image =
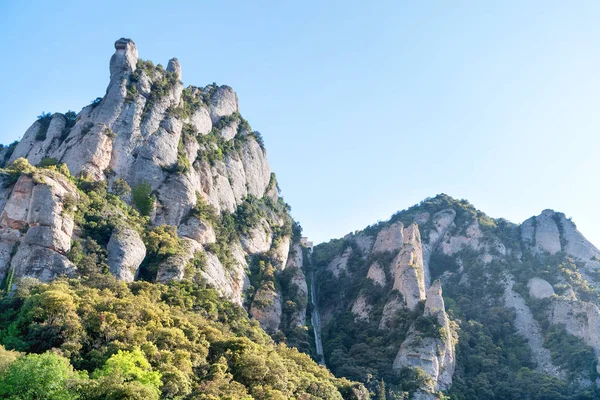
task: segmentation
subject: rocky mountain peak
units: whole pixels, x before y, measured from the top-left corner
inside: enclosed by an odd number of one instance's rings
[[[1,234],[5,237],[0,264],[0,280],[9,273],[16,281],[30,275],[46,282],[62,274],[75,275],[87,255],[87,237],[98,225],[99,212],[107,227],[95,235],[98,257],[106,263],[106,270],[122,280],[148,279],[163,282],[182,279],[201,265],[197,274],[240,305],[250,282],[247,272],[251,258],[261,257],[275,268],[283,269],[291,244],[291,219],[286,205],[279,198],[275,176],[271,173],[261,137],[239,113],[237,94],[228,86],[182,87],[180,62],[175,58],[169,60],[167,68],[139,59],[137,47],[131,39],[121,38],[115,42],[115,51],[110,60],[110,80],[105,95],[76,113],[45,114],[32,124],[7,160],[14,182],[6,181],[0,192]],[[171,249],[152,262],[152,232],[163,240],[171,236]],[[71,255],[71,241],[84,248],[82,257]],[[99,189],[103,191],[105,199],[89,200]],[[81,205],[72,205],[71,197],[86,199]],[[68,201],[70,210],[61,214]]]
[[[110,70],[111,80],[123,75],[131,73],[136,70],[138,59],[138,53],[137,48],[133,40],[126,38],[121,38],[115,42],[115,52],[110,61]]]

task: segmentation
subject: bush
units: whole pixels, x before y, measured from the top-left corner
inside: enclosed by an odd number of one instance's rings
[[[42,114],[37,117],[40,125],[35,137],[35,140],[41,141],[46,139],[47,130],[48,130],[50,123],[52,119],[52,114],[50,113],[42,112]]]
[[[30,354],[19,358],[12,362],[0,377],[0,397],[18,400],[39,399],[46,399],[67,400],[79,398],[75,390],[71,390],[71,387],[78,377],[68,359],[52,353]]]
[[[97,97],[97,98],[93,100],[90,104],[94,109],[102,100],[102,97]]]
[[[41,343],[68,357],[75,368],[89,372],[91,379],[74,372],[65,358],[52,354],[25,356],[8,363],[14,372],[3,374],[0,363],[0,398],[19,399],[73,399],[80,394],[82,400],[130,399],[156,399],[159,386],[161,398],[190,399],[311,398],[340,400],[352,384],[344,379],[337,379],[327,370],[313,362],[310,357],[284,345],[276,345],[257,323],[248,319],[247,314],[242,308],[219,297],[215,290],[187,281],[166,285],[137,282],[126,284],[108,275],[78,280],[60,280],[47,284],[33,284],[26,290],[18,290],[13,297],[0,299],[0,342],[31,352]],[[31,357],[24,367],[12,367],[25,357]],[[41,389],[27,398],[26,390]],[[7,375],[14,384],[5,385]]]
[[[114,194],[120,197],[124,197],[129,195],[131,192],[131,188],[127,182],[122,178],[117,178],[112,184],[112,189]]]
[[[44,168],[47,167],[52,166],[56,166],[58,163],[57,159],[55,158],[46,157],[42,159],[38,165],[38,167]]]
[[[142,182],[133,188],[132,193],[132,199],[135,206],[142,216],[149,216],[153,209],[155,201],[151,194],[152,188],[150,184],[145,182]]]
[[[3,159],[0,159],[0,167],[4,167],[6,163],[11,157],[14,152],[15,149],[19,142],[18,141],[14,141],[9,145],[7,146],[1,145],[0,149],[2,149],[6,148]]]

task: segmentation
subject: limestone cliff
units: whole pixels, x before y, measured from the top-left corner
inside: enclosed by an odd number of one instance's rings
[[[492,219],[462,200],[440,195],[393,215],[391,219],[316,247],[314,253],[320,306],[323,317],[323,337],[325,357],[333,371],[351,371],[349,376],[360,380],[359,370],[366,374],[375,367],[383,377],[391,366],[402,378],[418,382],[418,389],[411,389],[403,395],[426,399],[435,398],[441,391],[453,393],[471,385],[465,376],[473,372],[464,370],[457,354],[461,340],[468,342],[460,351],[478,352],[476,343],[470,335],[482,335],[481,329],[489,329],[482,321],[489,318],[507,330],[503,333],[524,348],[512,356],[530,360],[524,366],[564,383],[574,382],[572,390],[587,390],[596,378],[587,367],[574,361],[566,362],[570,355],[561,353],[560,343],[572,343],[583,355],[596,354],[585,363],[599,363],[600,347],[596,341],[600,300],[598,272],[600,257],[598,249],[586,240],[573,223],[562,214],[549,210],[518,225],[502,219]],[[375,365],[361,350],[364,344],[382,361]],[[451,312],[446,311],[440,287],[452,306]],[[393,359],[389,355],[389,348],[397,349]],[[460,387],[454,386],[456,373]],[[497,333],[498,325],[488,327]],[[496,349],[506,345],[499,340]],[[367,338],[360,332],[371,332]]]
[[[454,348],[457,337],[455,332],[451,327],[449,319],[446,313],[443,299],[441,282],[436,279],[427,292],[427,296],[423,315],[424,319],[433,318],[425,324],[429,331],[424,331],[422,322],[416,322],[410,327],[407,337],[403,342],[393,363],[393,369],[412,368],[419,368],[430,378],[427,382],[427,386],[421,388],[422,398],[435,398],[434,394],[439,391],[447,390],[451,386],[455,365],[455,353]]]
[[[110,79],[105,95],[76,113],[43,114],[26,132],[16,146],[3,148],[2,165],[10,166],[25,159],[36,172],[22,174],[14,183],[5,178],[0,192],[0,280],[9,274],[12,282],[28,276],[47,281],[61,275],[77,276],[77,263],[69,259],[72,240],[86,251],[90,222],[87,214],[74,221],[78,196],[87,196],[79,181],[85,180],[95,187],[102,184],[127,205],[97,210],[108,221],[130,213],[125,206],[131,206],[147,216],[149,225],[135,224],[127,216],[119,226],[110,223],[103,234],[108,240],[96,239],[98,257],[104,259],[109,272],[122,280],[130,282],[140,277],[140,269],[145,269],[142,278],[164,283],[193,275],[213,286],[222,294],[242,305],[250,287],[249,271],[254,258],[268,258],[271,264],[284,268],[290,251],[291,221],[286,206],[279,197],[275,178],[270,169],[261,137],[240,114],[236,92],[228,86],[183,87],[182,67],[177,59],[168,60],[167,68],[139,59],[136,44],[131,39],[118,39],[109,65]],[[148,254],[146,246],[151,228],[165,225],[175,227],[179,242],[170,254]],[[255,298],[273,297],[276,306],[282,294],[258,288]],[[66,166],[67,175],[46,170],[48,166]],[[278,325],[280,316],[270,323],[264,321],[265,327]],[[255,311],[256,305],[246,304]]]
[[[336,374],[365,382],[373,392],[387,383],[392,395],[424,399],[440,398],[441,393],[475,393],[483,387],[506,399],[505,387],[489,389],[494,372],[510,364],[501,374],[515,381],[548,382],[569,395],[600,388],[600,251],[580,234],[574,223],[563,214],[548,209],[519,225],[485,215],[468,203],[442,194],[395,214],[388,220],[314,247],[301,237],[301,228],[291,219],[289,206],[280,198],[277,181],[269,166],[262,138],[240,114],[236,92],[228,86],[183,87],[182,67],[176,58],[169,60],[166,68],[140,59],[134,41],[119,38],[109,64],[110,80],[105,94],[78,112],[43,114],[27,130],[19,142],[0,149],[0,276],[2,293],[11,293],[19,281],[31,278],[46,282],[62,277],[114,276],[127,283],[142,280],[165,284],[188,279],[215,289],[222,295],[240,305],[275,338],[325,361]],[[309,305],[307,277],[311,277],[311,301]],[[586,361],[574,360],[570,351]]]

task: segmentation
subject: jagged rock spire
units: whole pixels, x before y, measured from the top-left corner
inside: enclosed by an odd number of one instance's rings
[[[115,43],[115,52],[111,58],[110,63],[110,68],[111,80],[118,76],[126,73],[130,73],[135,71],[138,59],[138,52],[135,44],[132,39],[124,38],[120,38]]]
[[[181,70],[181,66],[177,58],[173,58],[169,60],[166,71],[170,72],[175,73],[180,80],[181,80],[182,74]]]

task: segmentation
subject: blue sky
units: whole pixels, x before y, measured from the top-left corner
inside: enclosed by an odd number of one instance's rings
[[[391,1],[271,1],[196,1],[167,3],[148,1],[61,2],[54,5],[40,1],[18,2],[0,1],[0,121],[0,142],[7,143],[19,138],[40,112],[78,110],[105,92],[114,40],[124,36],[135,40],[141,57],[165,65],[170,57],[180,58],[184,84],[203,85],[214,82],[231,85],[239,95],[241,113],[264,135],[271,167],[277,174],[285,198],[308,236],[318,242],[360,229],[439,192],[466,199],[487,214],[519,222],[549,207],[567,213],[590,240],[600,245],[598,150],[600,143],[600,1],[433,1],[425,2]]]

